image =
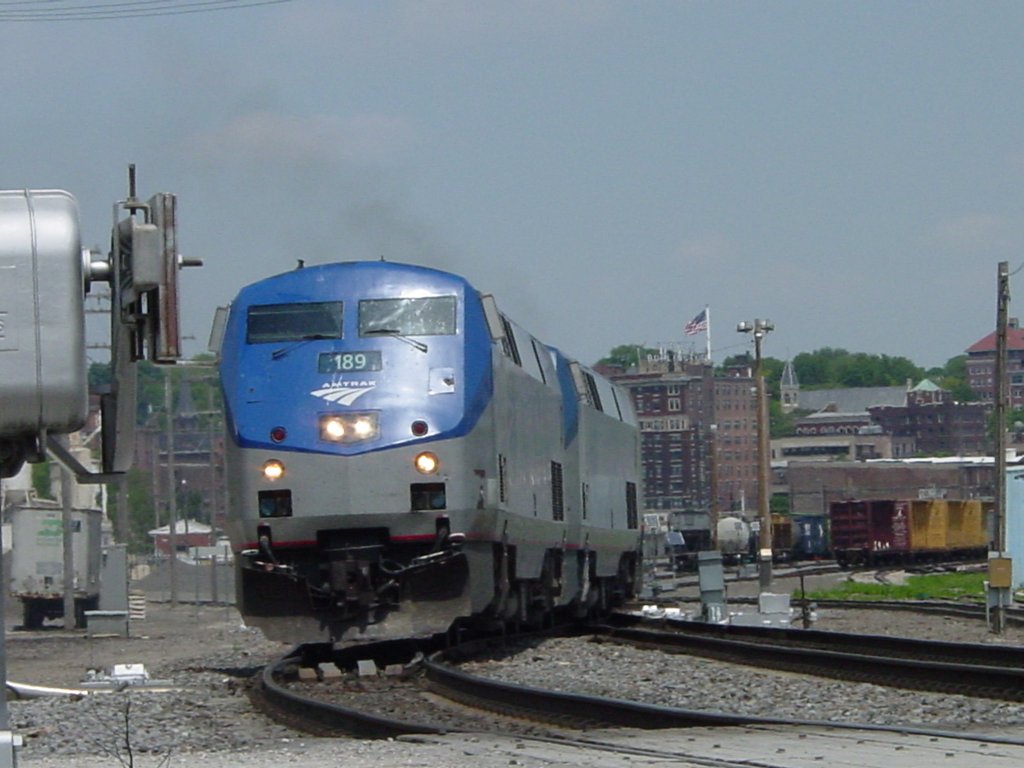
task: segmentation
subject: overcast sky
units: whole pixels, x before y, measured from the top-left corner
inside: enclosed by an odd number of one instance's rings
[[[709,304],[715,361],[750,348],[735,323],[768,316],[776,325],[764,353],[782,359],[827,346],[906,357],[924,366],[940,365],[994,329],[997,263],[1024,264],[1024,2],[638,2],[301,0],[207,12],[105,20],[19,22],[4,17],[25,10],[104,6],[112,0],[52,2],[0,3],[2,188],[64,188],[79,199],[85,245],[108,246],[112,204],[127,193],[127,163],[136,163],[141,196],[164,190],[178,194],[180,251],[207,263],[182,275],[184,327],[190,354],[204,350],[215,306],[229,303],[243,284],[306,264],[384,257],[463,273],[533,334],[590,364],[623,342],[703,349],[703,336],[684,336],[683,325]],[[196,0],[118,1],[117,10],[196,9]],[[1024,293],[1024,278],[1013,279],[1010,293]]]

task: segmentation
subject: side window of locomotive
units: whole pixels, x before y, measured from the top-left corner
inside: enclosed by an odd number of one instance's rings
[[[632,482],[626,482],[627,529],[638,529],[637,484]]]
[[[502,316],[502,323],[504,332],[503,345],[505,354],[517,365],[521,366],[521,360],[517,344],[511,323],[506,317]]]
[[[534,355],[541,373],[542,380],[553,387],[557,387],[557,376],[549,350],[537,340],[532,339]]]
[[[457,301],[455,296],[442,296],[438,297],[359,300],[359,336],[388,335],[408,336],[453,335],[456,331],[456,315]]]
[[[622,415],[619,409],[618,403],[613,385],[607,379],[595,377],[590,377],[594,387],[598,393],[597,402],[599,402],[601,410],[606,413],[621,420]]]
[[[300,303],[257,305],[249,307],[247,314],[247,343],[251,344],[293,341],[318,338],[342,338],[343,302],[306,302]]]
[[[604,411],[602,401],[596,381],[593,375],[589,372],[584,372],[587,390],[589,397],[589,402],[598,410]]]

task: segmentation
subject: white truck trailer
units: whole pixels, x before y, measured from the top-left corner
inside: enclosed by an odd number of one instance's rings
[[[38,629],[46,619],[63,618],[65,585],[62,508],[55,502],[36,499],[11,507],[6,511],[11,533],[10,550],[10,574],[9,595],[21,601],[23,608],[23,628]],[[101,556],[102,512],[98,509],[73,509],[71,513],[72,531],[73,572],[70,583],[73,588],[76,626],[85,626],[85,611],[97,609],[99,601]]]

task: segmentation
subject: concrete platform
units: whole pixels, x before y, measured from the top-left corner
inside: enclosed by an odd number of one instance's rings
[[[520,740],[514,747],[516,765],[574,765],[598,768],[621,768],[647,765],[660,766],[756,765],[760,768],[917,768],[940,765],[944,768],[1009,768],[1024,765],[1024,745],[1009,745],[986,740],[940,738],[936,736],[825,727],[805,728],[771,726],[719,729],[681,729],[666,731],[611,730],[589,732],[584,738],[593,744],[592,748]],[[479,741],[462,746],[464,755],[484,759],[503,749],[483,736]]]
[[[572,767],[603,768],[673,767],[692,768],[885,768],[1016,768],[1024,763],[1024,746],[999,744],[995,741],[938,738],[933,736],[831,728],[752,727],[721,729],[682,729],[663,731],[614,730],[592,731],[583,736],[587,744],[479,734],[422,735],[383,740],[295,738],[275,748],[263,747],[257,751],[235,750],[198,754],[176,753],[174,764],[191,768],[271,768],[299,764],[307,768],[377,768],[395,765],[438,768],[565,768]],[[96,756],[69,761],[66,757],[42,757],[18,762],[28,768],[103,768],[110,763],[109,757]],[[143,768],[157,765],[146,760]],[[1015,736],[1024,738],[1024,728]]]

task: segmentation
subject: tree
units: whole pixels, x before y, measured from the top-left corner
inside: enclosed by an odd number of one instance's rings
[[[39,498],[52,499],[54,498],[52,487],[51,468],[51,463],[49,459],[31,465],[31,483],[34,490]]]
[[[864,387],[896,386],[904,384],[908,381],[918,382],[926,376],[924,370],[905,357],[850,352],[844,349],[826,347],[811,353],[801,353],[792,359],[793,367],[802,388],[812,389],[819,388]]]
[[[93,363],[89,366],[88,373],[88,387],[91,392],[99,392],[104,391],[108,388],[112,378],[111,367],[109,363]]]
[[[791,437],[796,435],[796,423],[798,419],[808,414],[808,411],[796,410],[787,413],[783,412],[781,403],[777,398],[769,399],[769,415],[770,435],[774,438]]]
[[[639,365],[640,361],[645,359],[649,356],[659,354],[658,350],[645,347],[641,344],[626,344],[613,347],[607,356],[598,361],[596,365],[602,365],[619,367],[625,370]]]
[[[967,373],[967,355],[960,355],[949,359],[943,369],[934,369],[934,375],[931,370],[928,375],[933,377],[938,385],[952,393],[955,400],[959,402],[974,402],[979,399],[977,394],[969,387]]]
[[[778,398],[780,394],[780,382],[785,362],[772,357],[762,356],[762,367],[767,391],[769,398]],[[755,358],[747,353],[726,357],[721,368],[715,373],[721,373],[727,368],[741,366],[749,366],[753,376],[756,363]]]
[[[792,359],[792,365],[801,386],[810,389],[827,387],[830,381],[829,366],[836,353],[846,354],[845,350],[833,350],[829,348],[823,348],[814,353],[801,353]]]
[[[152,542],[148,532],[156,526],[157,522],[152,494],[152,473],[132,467],[121,481],[126,484],[126,490],[128,513],[128,524],[127,541],[128,551],[132,554],[146,554],[152,551]],[[112,519],[118,519],[117,511],[120,494],[110,494],[109,499],[109,514]]]

